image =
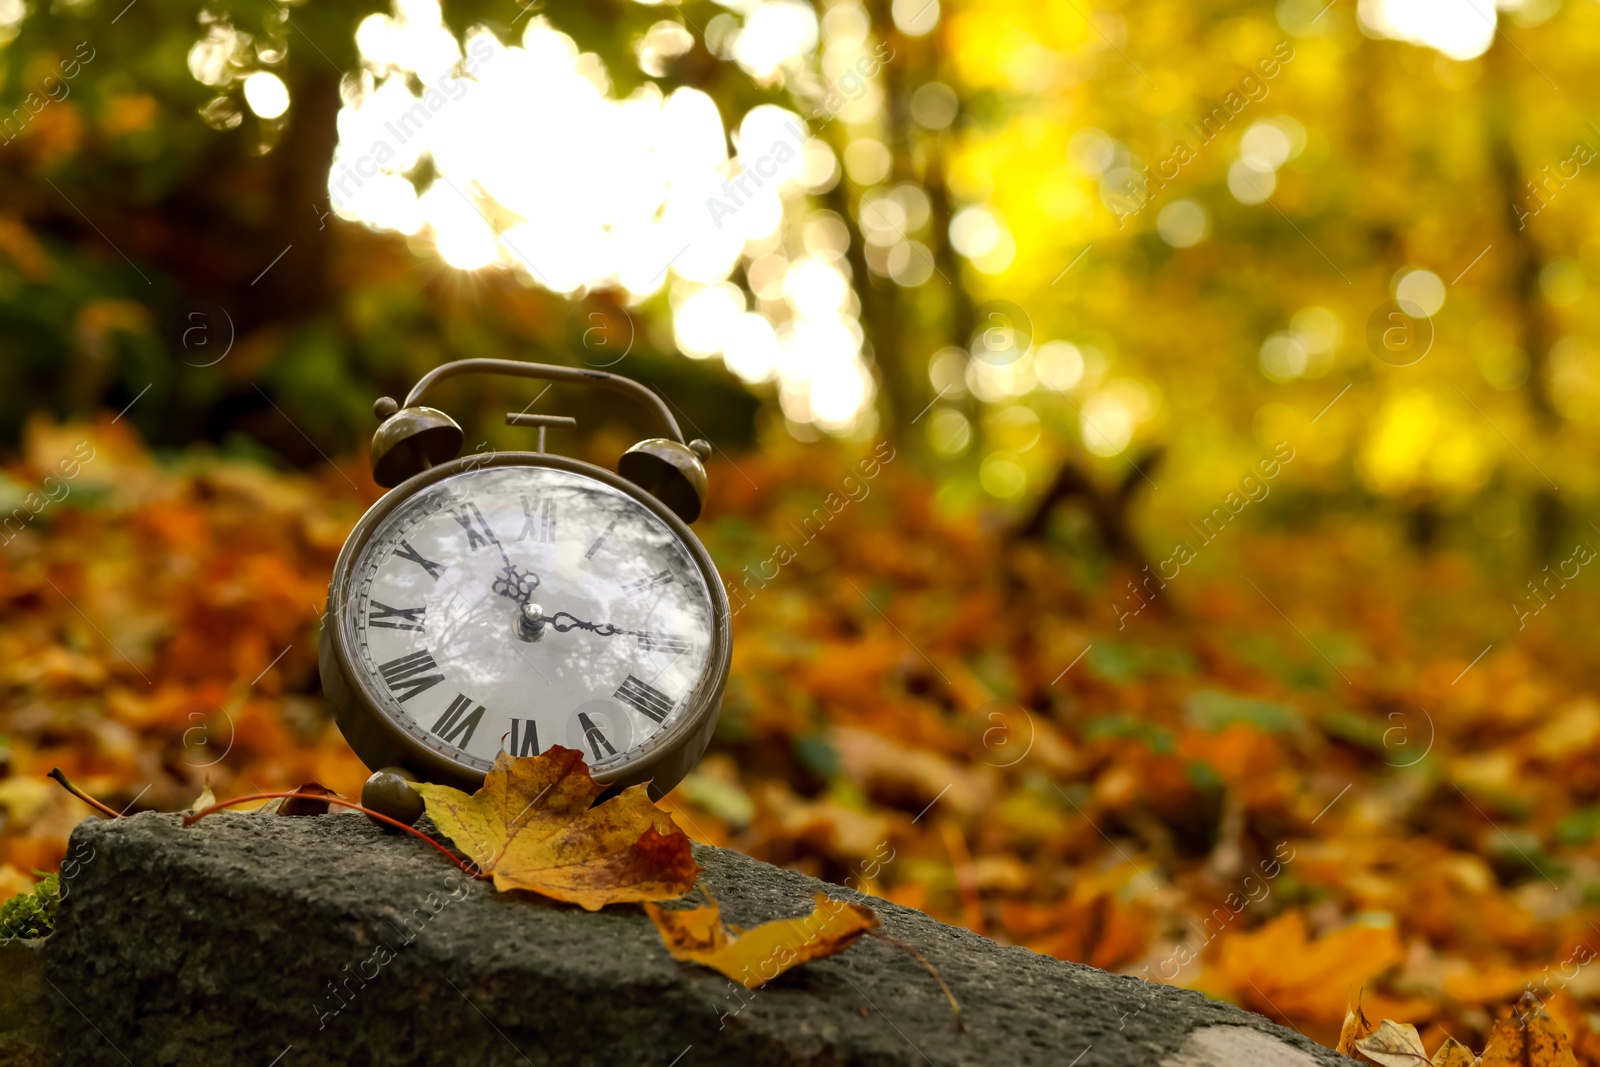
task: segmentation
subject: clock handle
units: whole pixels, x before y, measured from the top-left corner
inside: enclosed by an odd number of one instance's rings
[[[425,374],[409,391],[403,407],[387,396],[375,402],[374,413],[383,421],[373,438],[370,457],[375,481],[388,489],[421,471],[457,456],[464,439],[461,429],[446,413],[421,404],[430,389],[442,380],[462,374],[484,373],[590,385],[631,396],[651,409],[669,436],[649,438],[632,446],[619,458],[616,471],[660,500],[686,524],[699,517],[707,494],[707,476],[702,462],[711,454],[711,446],[703,440],[686,442],[673,415],[659,395],[639,382],[603,371],[504,359],[475,358],[446,363]]]
[[[681,445],[687,444],[673,415],[659,395],[643,384],[622,376],[599,370],[552,365],[524,361],[484,358],[473,358],[444,364],[427,373],[411,389],[403,406],[409,408],[420,405],[429,390],[440,381],[463,374],[484,373],[591,385],[632,396],[651,409],[666,429],[670,439]]]

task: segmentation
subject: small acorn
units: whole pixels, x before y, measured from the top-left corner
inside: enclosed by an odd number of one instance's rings
[[[416,776],[406,769],[398,767],[386,767],[372,774],[363,785],[361,797],[362,805],[407,825],[413,825],[425,811],[424,800],[408,783],[417,781]],[[397,832],[394,827],[377,819],[370,820],[389,832]]]

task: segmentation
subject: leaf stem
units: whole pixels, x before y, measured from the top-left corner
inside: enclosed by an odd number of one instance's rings
[[[937,969],[914,947],[892,936],[876,930],[868,930],[867,935],[894,945],[911,955],[928,971],[948,1000],[955,1018],[958,1033],[965,1033],[967,1029],[962,1018],[959,1004]]]
[[[355,802],[334,796],[318,796],[317,800],[359,811],[374,819],[390,825],[421,840],[442,854],[463,872],[476,879],[488,879],[489,875],[474,871],[438,842],[405,823]],[[292,792],[263,792],[240,796],[216,803],[208,807],[184,816],[182,821],[184,826],[190,826],[207,815],[245,802],[278,798],[305,797],[304,793]]]
[[[110,818],[122,818],[121,814],[85,792],[71,782],[59,768],[53,768],[46,776],[56,781],[71,794]]]

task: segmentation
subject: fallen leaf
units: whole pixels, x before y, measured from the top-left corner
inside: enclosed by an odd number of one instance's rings
[[[1436,1051],[1431,1061],[1431,1067],[1473,1067],[1478,1061],[1468,1048],[1452,1037],[1447,1036],[1445,1040]]]
[[[1549,1015],[1552,1021],[1565,1035],[1574,1056],[1580,1064],[1589,1065],[1600,1064],[1600,1035],[1591,1024],[1588,1015],[1576,999],[1567,990],[1559,990],[1542,1004],[1543,1008]]]
[[[415,784],[435,825],[502,890],[522,889],[594,910],[612,903],[673,899],[692,889],[698,874],[688,837],[648,798],[645,785],[631,787],[599,806],[591,806],[606,787],[594,781],[580,752],[554,745],[541,756],[520,758],[501,753],[481,788],[471,796],[450,787],[424,783]]]
[[[994,937],[1114,969],[1158,959],[1161,974],[1290,1020],[1314,1040],[1338,1041],[1342,1000],[1365,985],[1366,1038],[1382,1017],[1413,1023],[1437,1046],[1449,1030],[1483,1050],[1488,1029],[1531,984],[1580,1065],[1600,1067],[1600,1040],[1581,1010],[1600,1007],[1600,940],[1536,871],[1581,860],[1600,846],[1600,801],[1583,787],[1595,778],[1600,699],[1585,686],[1582,648],[1486,646],[1506,610],[1496,582],[1373,549],[1369,532],[1257,536],[1240,525],[1206,552],[1222,570],[1243,558],[1268,569],[1256,582],[1292,616],[1297,602],[1340,647],[1311,634],[1366,695],[1337,707],[1286,697],[1332,672],[1254,589],[1217,589],[1216,608],[1146,630],[1148,610],[1112,638],[1056,537],[1024,542],[940,503],[941,486],[894,462],[838,518],[835,567],[792,568],[765,592],[740,586],[735,678],[742,742],[717,741],[701,772],[719,762],[718,789],[681,788],[675,800],[707,839],[841,878],[948,920],[986,923]],[[313,472],[282,472],[204,452],[173,464],[153,458],[131,428],[149,395],[113,424],[29,422],[25,450],[1,456],[0,495],[26,495],[81,445],[68,499],[50,503],[0,555],[0,603],[6,605],[0,703],[39,710],[8,720],[0,750],[0,896],[31,883],[25,871],[81,864],[67,842],[88,808],[41,775],[58,765],[112,805],[177,809],[195,799],[191,771],[171,750],[179,737],[195,761],[224,751],[215,794],[288,789],[313,779],[353,798],[369,773],[326,722],[305,629],[322,610],[330,569],[352,525],[378,495],[354,458]],[[706,547],[719,558],[790,541],[795,495],[821,500],[858,466],[827,444],[734,457],[748,477],[714,478]],[[1433,754],[1465,754],[1461,785],[1425,802],[1384,786],[1397,765],[1422,757],[1437,727]],[[1039,804],[1029,772],[1057,732],[1067,780],[1095,784],[1055,804]],[[1449,596],[1461,647],[1412,628],[1398,607],[1421,594]],[[1155,894],[1134,865],[1093,827],[1117,825],[1167,858]],[[1589,613],[1600,592],[1572,581],[1537,621],[1548,638]],[[1542,846],[1509,846],[1472,807],[1537,814]],[[1341,928],[1385,915],[1395,940],[1320,946]],[[963,843],[935,817],[950,805],[987,816]],[[1270,915],[1305,910],[1305,939],[1290,926],[1250,943]],[[1082,712],[1053,725],[1030,704],[1045,692]],[[1354,670],[1408,679],[1388,699],[1371,694]],[[1334,750],[1351,777],[1308,792]],[[1234,848],[1263,827],[1284,827],[1269,852]],[[1226,846],[1205,856],[1162,844],[1213,835]],[[1005,568],[951,568],[947,561],[1003,554]],[[1035,626],[998,626],[1020,595]],[[941,797],[928,775],[943,768],[967,776]],[[1356,586],[1396,591],[1380,602],[1344,594]],[[1165,943],[1189,918],[1201,942]],[[948,689],[894,627],[949,674]],[[1296,731],[1264,702],[1298,706]],[[958,867],[926,860],[966,849]],[[1297,566],[1307,557],[1334,560],[1333,569]],[[996,684],[1022,701],[993,701]]]
[[[1366,1037],[1373,1032],[1375,1028],[1362,1012],[1360,994],[1354,1007],[1348,1007],[1335,1050],[1345,1055],[1354,1055],[1356,1042]]]
[[[188,810],[199,811],[212,806],[217,802],[207,775],[204,780],[202,792],[189,806]]]
[[[1492,1006],[1512,1002],[1538,973],[1533,968],[1484,961],[1471,964],[1457,964],[1443,978],[1443,990],[1447,997],[1460,1004]]]
[[[1303,1031],[1310,1025],[1331,1039],[1338,1019],[1337,997],[1352,989],[1372,986],[1374,980],[1403,957],[1395,928],[1354,923],[1312,939],[1304,913],[1294,908],[1253,931],[1227,933],[1221,939],[1206,974],[1208,988],[1230,990],[1236,1003],[1274,1018],[1290,1019]],[[1385,1014],[1403,1014],[1386,1006]]]
[[[1354,1043],[1355,1050],[1363,1058],[1382,1067],[1419,1067],[1430,1063],[1430,1059],[1425,1050],[1418,1032],[1413,1025],[1385,1019],[1374,1032]]]
[[[1475,1067],[1577,1067],[1577,1063],[1564,1034],[1542,1010],[1522,1016],[1499,1020],[1494,1023],[1483,1053]]]
[[[703,964],[752,990],[798,964],[838,954],[880,924],[876,915],[869,907],[831,899],[819,892],[812,913],[798,918],[768,922],[748,930],[730,929],[721,922],[720,907],[713,898],[705,908],[669,910],[646,902],[645,910],[656,925],[670,954],[676,959]]]
[[[999,903],[1000,918],[1019,944],[1041,953],[1111,971],[1142,954],[1150,943],[1154,912],[1146,901],[1128,895],[1127,884],[1135,876],[1130,869],[1117,869],[1079,877],[1066,899],[1043,906],[1008,900]]]

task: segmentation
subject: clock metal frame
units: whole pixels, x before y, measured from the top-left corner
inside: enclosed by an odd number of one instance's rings
[[[319,664],[325,696],[339,729],[358,756],[371,770],[392,766],[406,768],[422,780],[474,791],[482,785],[484,773],[422,746],[384,711],[375,681],[362,670],[344,632],[343,613],[350,603],[356,565],[375,531],[390,514],[433,485],[456,474],[492,467],[526,467],[559,470],[592,478],[620,492],[661,520],[683,545],[707,585],[712,607],[711,646],[702,678],[686,698],[687,710],[651,737],[626,751],[622,760],[593,774],[597,781],[620,787],[649,782],[651,798],[659,799],[697,765],[715,729],[731,658],[730,608],[723,584],[706,549],[683,521],[664,503],[632,482],[603,468],[569,457],[539,452],[497,452],[457,458],[413,475],[381,497],[358,522],[343,545],[334,568],[319,640]]]

